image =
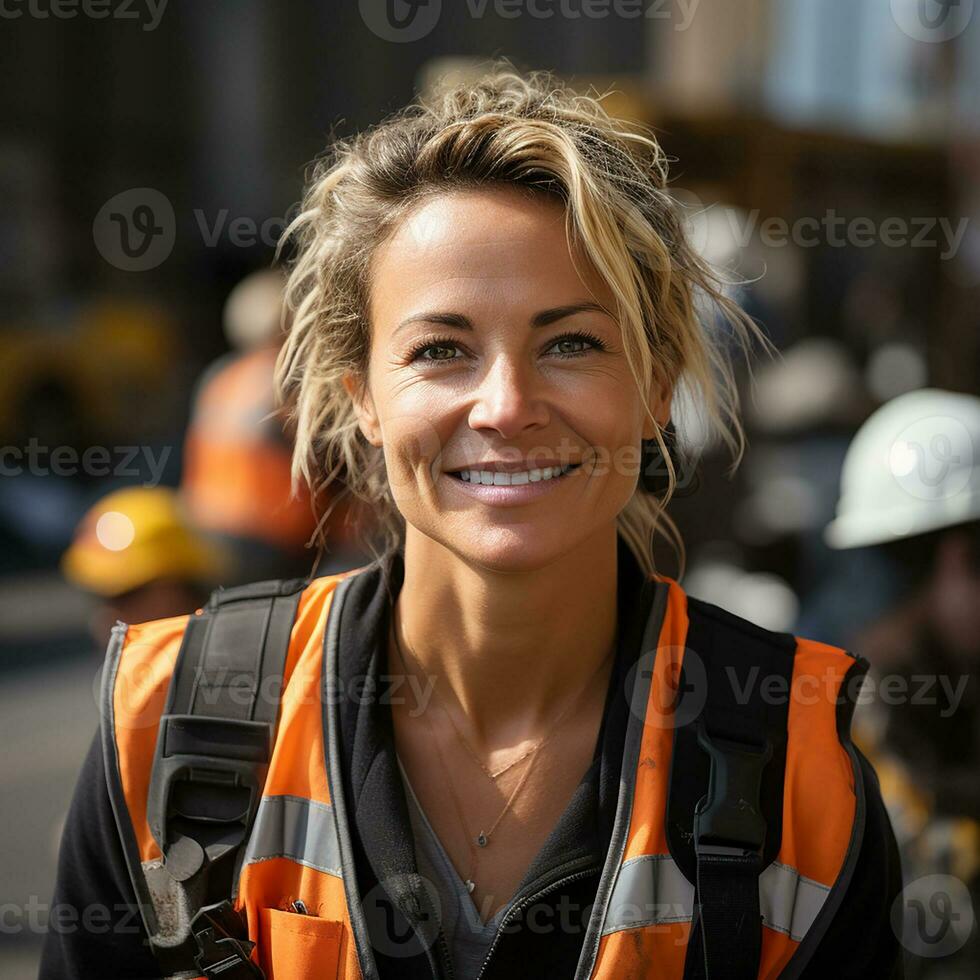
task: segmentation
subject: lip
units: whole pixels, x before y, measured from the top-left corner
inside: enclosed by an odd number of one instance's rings
[[[574,469],[560,477],[512,486],[505,486],[474,484],[463,481],[447,472],[444,476],[453,486],[468,496],[493,506],[508,506],[518,505],[533,501],[552,493],[560,486],[572,480],[584,468],[579,463]]]

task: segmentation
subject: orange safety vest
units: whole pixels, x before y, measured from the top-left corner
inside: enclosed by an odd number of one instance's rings
[[[316,526],[307,490],[303,486],[295,498],[291,496],[291,445],[283,434],[280,420],[268,417],[275,409],[273,378],[277,349],[264,348],[224,358],[211,367],[200,384],[185,439],[181,493],[195,522],[202,528],[242,537],[253,537],[284,548],[302,548]]]
[[[378,975],[356,893],[342,793],[328,747],[337,734],[324,695],[337,675],[340,608],[359,569],[293,586],[295,618],[265,616],[263,630],[288,634],[276,728],[263,787],[235,872],[232,905],[247,926],[250,958],[269,978],[336,977],[347,980]],[[643,640],[644,657],[631,675],[633,704],[626,739],[617,824],[592,910],[576,977],[608,980],[632,977],[682,980],[695,909],[694,887],[672,854],[668,821],[668,780],[677,727],[672,721],[679,677],[683,677],[694,604],[675,580],[656,574],[655,595]],[[771,978],[808,960],[835,913],[854,870],[863,828],[863,781],[848,733],[852,704],[841,709],[846,677],[863,674],[867,664],[844,650],[807,639],[793,639],[779,849],[758,878],[762,931],[759,978]],[[115,628],[107,652],[103,681],[103,743],[110,794],[130,872],[155,951],[186,940],[194,896],[166,868],[154,821],[150,774],[159,755],[179,759],[183,729],[168,719],[179,704],[169,682],[199,614]],[[226,640],[245,627],[247,618],[228,616]],[[223,691],[221,677],[214,678],[212,690]],[[201,976],[191,968],[172,976]],[[173,857],[178,879],[183,855]],[[297,899],[309,914],[293,912]]]

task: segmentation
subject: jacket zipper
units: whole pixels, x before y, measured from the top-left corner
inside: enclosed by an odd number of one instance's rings
[[[413,931],[423,946],[434,980],[454,980],[454,972],[449,948],[441,924],[438,930],[436,938],[441,954],[441,970],[439,962],[433,951],[433,947],[436,943],[425,943],[424,937],[420,934],[413,917],[409,917],[409,922]]]
[[[454,980],[454,971],[452,965],[451,954],[442,928],[440,926],[438,937],[440,948],[443,954],[444,980]]]
[[[514,915],[521,911],[531,903],[539,899],[550,891],[560,886],[601,872],[600,868],[590,861],[588,868],[553,881],[544,887],[522,899],[510,909],[499,924],[497,932],[477,975],[476,980],[482,980],[495,950],[503,933],[503,928]],[[577,862],[571,862],[569,866],[574,866]]]

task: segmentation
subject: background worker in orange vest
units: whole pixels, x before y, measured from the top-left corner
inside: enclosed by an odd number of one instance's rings
[[[232,351],[211,365],[198,383],[186,437],[180,493],[193,520],[234,556],[235,566],[224,584],[309,573],[314,553],[306,548],[331,493],[321,493],[315,514],[308,487],[300,482],[295,496],[291,492],[292,443],[276,408],[273,380],[275,363],[283,336],[283,277],[277,270],[264,269],[247,276],[231,292],[224,307],[224,330]],[[355,528],[344,510],[333,511],[325,537],[326,553],[318,568],[321,573],[352,567],[365,557],[354,549]]]
[[[370,565],[317,579],[252,584],[218,593],[195,616],[115,627],[107,652],[100,733],[87,759],[64,834],[56,901],[70,908],[119,903],[140,913],[133,932],[112,915],[107,930],[49,931],[40,978],[155,974],[218,978],[551,979],[743,980],[902,977],[898,941],[888,917],[901,888],[897,849],[872,769],[848,738],[855,691],[868,662],[839,647],[768,630],[689,595],[653,563],[677,466],[670,423],[675,388],[681,381],[708,425],[737,451],[742,443],[725,343],[758,337],[756,325],[724,292],[687,237],[658,143],[548,75],[521,76],[505,63],[401,112],[323,158],[292,230],[300,244],[288,295],[295,315],[276,379],[297,422],[295,455],[310,485],[345,460],[350,490],[377,511],[387,547]],[[697,315],[710,301],[731,328],[716,336]],[[649,466],[670,471],[667,489],[651,487]]]

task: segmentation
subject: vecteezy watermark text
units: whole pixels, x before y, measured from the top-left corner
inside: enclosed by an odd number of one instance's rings
[[[50,931],[60,935],[71,934],[81,931],[90,934],[138,934],[141,930],[140,914],[138,905],[127,903],[117,903],[111,906],[99,903],[91,903],[81,906],[68,903],[57,903],[53,905],[43,902],[36,896],[31,896],[25,904],[5,903],[0,906],[0,935],[15,935],[25,933],[40,935]]]
[[[783,704],[790,698],[802,705],[814,704],[823,699],[839,704],[847,697],[858,705],[879,701],[887,706],[910,705],[938,706],[940,718],[948,718],[957,711],[970,680],[969,674],[954,677],[944,674],[916,674],[856,675],[843,684],[834,670],[825,671],[823,675],[800,675],[791,683],[782,675],[763,675],[759,666],[753,666],[742,681],[734,669],[726,666],[725,671],[739,704],[748,704],[753,690],[758,689],[763,702],[770,704]]]
[[[438,678],[427,673],[421,677],[412,674],[384,672],[377,675],[359,674],[343,678],[321,679],[319,664],[298,664],[288,679],[291,705],[331,705],[346,703],[360,705],[405,706],[409,717],[418,717],[428,708]],[[272,673],[258,680],[253,672],[232,670],[225,666],[206,671],[200,680],[198,696],[204,705],[212,705],[220,698],[247,709],[254,704],[278,704],[282,701],[287,680],[280,674]],[[138,664],[119,681],[114,696],[115,712],[114,723],[119,729],[135,730],[159,724],[160,697],[167,692],[158,686],[159,678],[148,663]],[[102,692],[104,677],[102,668],[93,676],[92,693],[96,703],[103,707]]]
[[[491,10],[502,19],[516,19],[524,16],[539,20],[557,18],[572,20],[586,19],[597,20],[613,17],[625,19],[646,19],[675,21],[674,30],[685,31],[691,24],[701,0],[466,0],[466,6],[473,19],[483,18]]]
[[[142,32],[154,31],[163,17],[168,0],[0,0],[0,19],[18,19],[24,17],[43,20],[49,19],[68,20],[80,17],[96,20],[106,19],[140,21]]]
[[[835,209],[829,209],[822,217],[802,217],[790,222],[780,217],[769,217],[758,224],[759,240],[767,247],[781,247],[791,243],[804,247],[813,247],[822,244],[835,248],[850,246],[857,248],[867,248],[879,243],[885,247],[900,248],[941,248],[939,259],[946,260],[956,256],[970,220],[964,216],[955,223],[945,217],[927,216],[906,218],[890,216],[877,223],[868,216],[849,218],[837,213]],[[745,227],[750,237],[759,218],[758,211],[753,211]]]
[[[701,0],[466,0],[455,9],[464,9],[474,21],[492,15],[501,20],[519,19],[593,21],[609,18],[653,20],[671,22],[675,31],[686,30],[692,22]],[[442,0],[358,0],[362,20],[370,31],[382,40],[398,43],[417,41],[427,36],[438,24],[442,11]]]
[[[225,232],[231,245],[239,247],[251,247],[259,242],[270,247],[276,246],[286,226],[286,218],[270,217],[261,222],[247,216],[240,216],[229,219],[230,211],[225,208],[220,210],[211,218],[201,209],[195,209],[193,213],[203,241],[207,247],[215,247]]]
[[[868,215],[847,215],[832,207],[820,213],[787,218],[777,215],[764,216],[759,208],[744,210],[716,205],[706,206],[695,193],[676,187],[671,194],[684,208],[689,235],[697,247],[704,248],[710,233],[721,228],[736,246],[745,250],[755,240],[766,248],[798,247],[869,248],[878,245],[886,248],[939,249],[939,258],[944,261],[955,258],[961,247],[970,222],[968,217],[953,218],[933,215],[911,216],[893,215],[875,218]],[[717,222],[707,220],[710,215],[719,216]]]
[[[173,447],[163,445],[156,454],[151,446],[89,446],[80,452],[74,447],[65,445],[52,447],[43,445],[33,436],[25,446],[0,446],[0,477],[23,476],[21,475],[71,477],[81,474],[96,477],[110,476],[129,478],[139,478],[149,474],[149,479],[143,479],[143,486],[152,487],[159,485],[165,467]]]
[[[831,665],[819,672],[801,672],[790,677],[781,673],[764,673],[757,664],[741,670],[729,665],[724,668],[718,682],[729,686],[736,704],[745,706],[755,699],[767,705],[778,706],[790,703],[804,707],[824,703],[839,706],[846,704],[858,706],[877,702],[888,707],[903,706],[926,706],[942,719],[948,719],[958,711],[971,681],[971,674],[956,675],[917,673],[857,673],[843,677],[838,667]],[[708,682],[705,660],[695,650],[679,646],[663,645],[644,653],[627,674],[624,687],[633,713],[652,726],[671,729],[685,726],[696,721],[706,705]]]

